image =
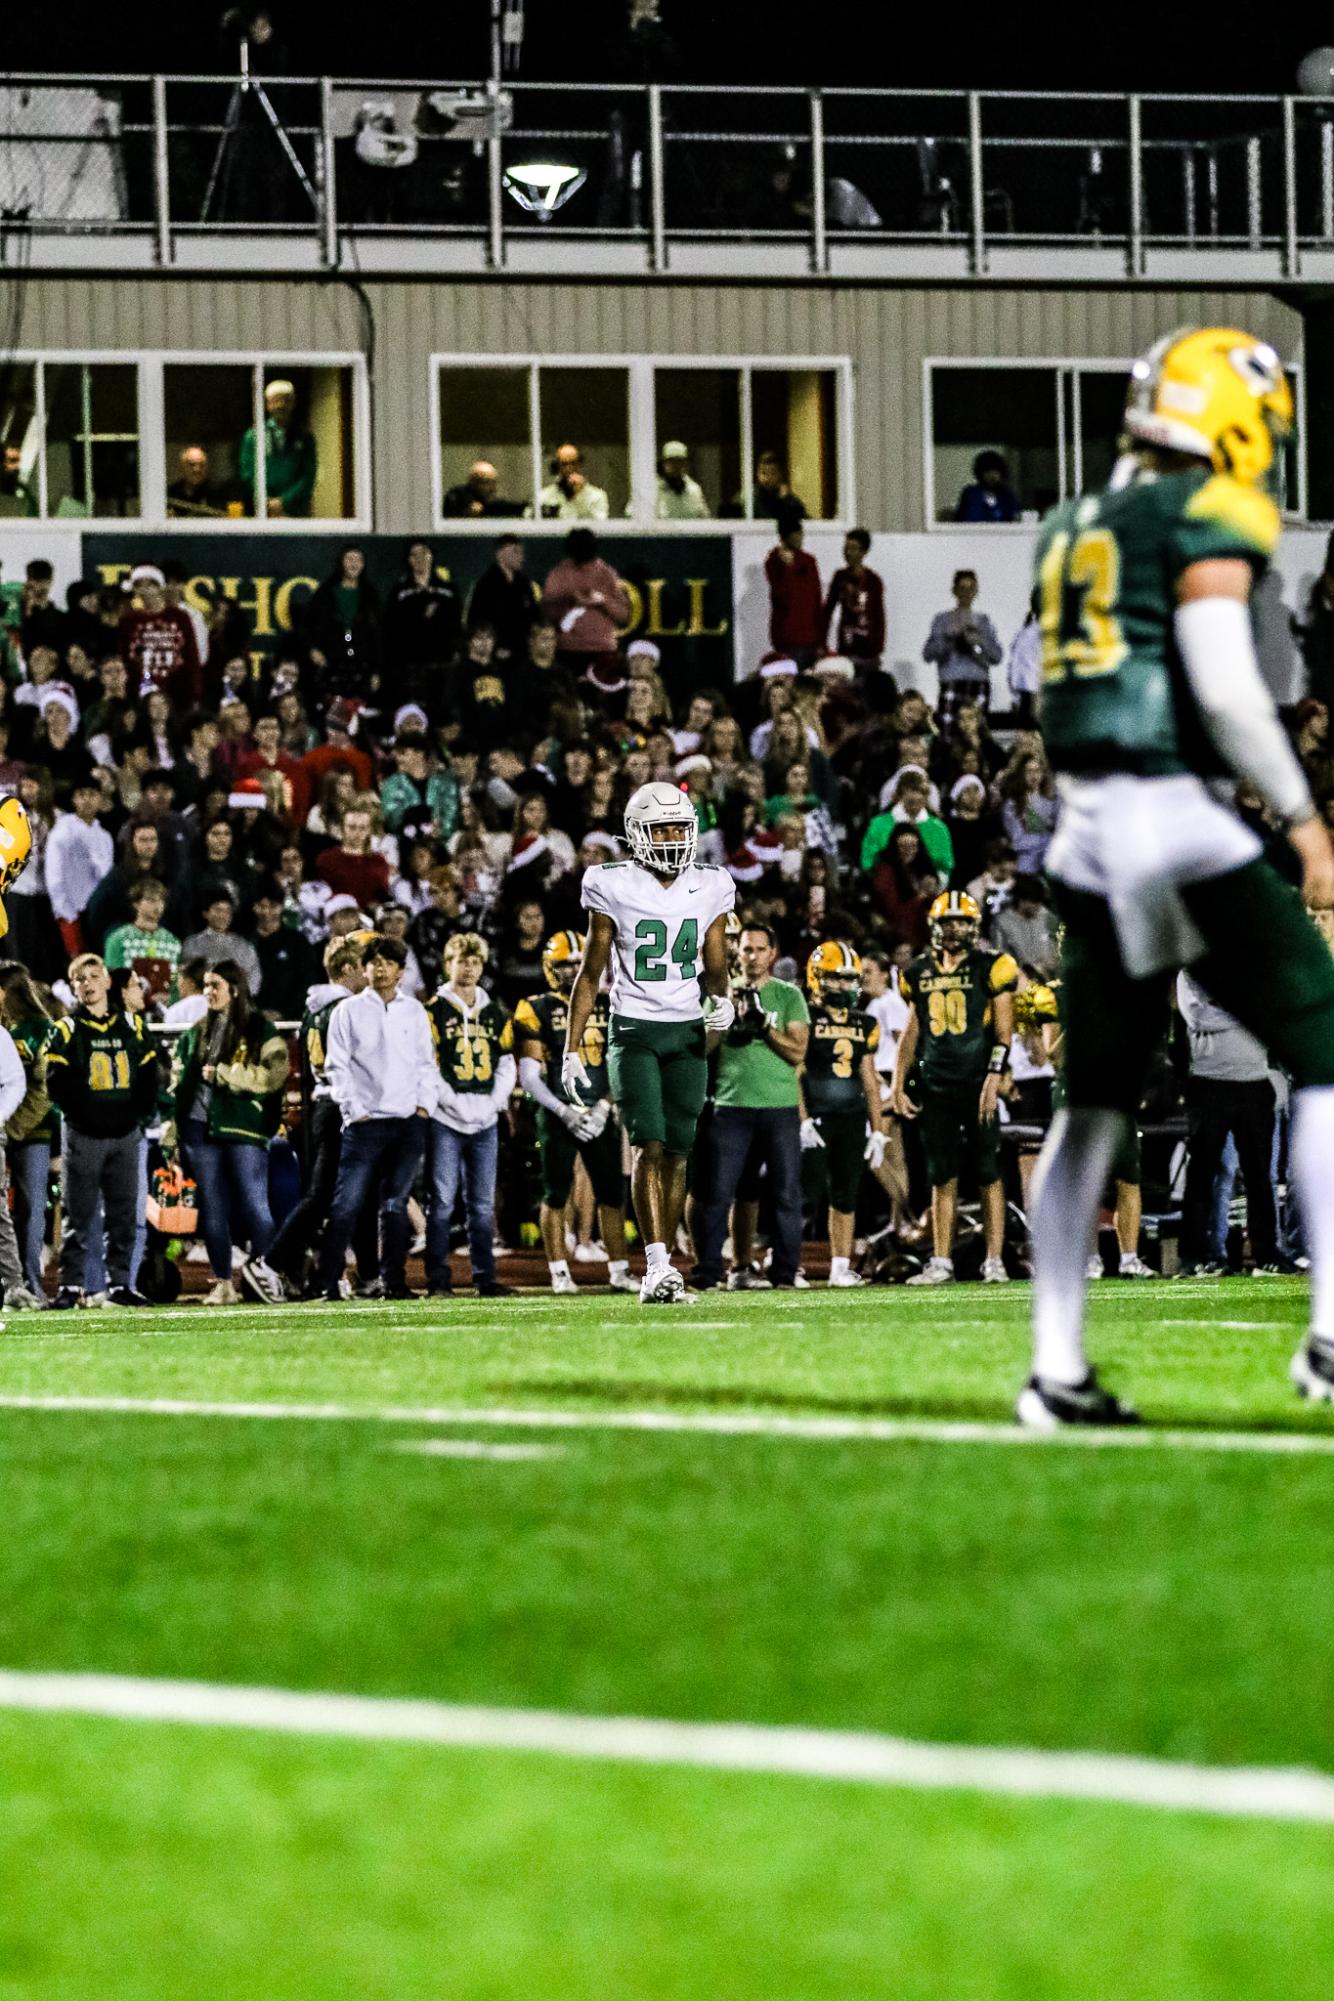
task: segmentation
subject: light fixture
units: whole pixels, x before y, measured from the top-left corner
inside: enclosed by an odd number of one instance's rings
[[[539,161],[507,167],[503,175],[504,186],[522,209],[545,222],[567,203],[584,183],[587,171],[571,164]]]

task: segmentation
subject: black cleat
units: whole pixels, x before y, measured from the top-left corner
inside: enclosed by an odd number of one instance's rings
[[[1036,1431],[1052,1432],[1071,1427],[1115,1427],[1137,1425],[1142,1422],[1138,1413],[1100,1385],[1091,1369],[1082,1383],[1072,1386],[1060,1384],[1035,1376],[1030,1377],[1016,1404],[1015,1417],[1020,1425]]]
[[[1334,1341],[1312,1334],[1292,1358],[1289,1374],[1299,1394],[1310,1401],[1327,1404],[1334,1403]]]
[[[493,1281],[485,1284],[478,1284],[476,1288],[478,1297],[485,1298],[502,1298],[514,1296],[515,1288],[500,1281]]]
[[[52,1301],[52,1310],[73,1310],[80,1306],[82,1298],[81,1288],[69,1286],[60,1286]]]

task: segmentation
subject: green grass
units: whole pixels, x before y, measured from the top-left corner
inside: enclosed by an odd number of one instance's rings
[[[391,1448],[441,1427],[0,1410],[0,1668],[85,1670],[575,1711],[882,1730],[916,1738],[1334,1769],[1332,1458],[667,1434],[475,1431],[561,1444],[562,1457],[518,1463],[419,1458]],[[453,2001],[861,2001],[1092,2001],[1327,1995],[1334,1977],[1326,1909],[1334,1830],[1235,1823],[1091,1805],[1014,1803],[705,1772],[618,1769],[532,1757],[0,1713],[0,1996],[5,2001],[234,2001],[447,1996]],[[1004,1417],[1024,1368],[1026,1291],[706,1298],[690,1313],[656,1316],[608,1299],[269,1313],[16,1318],[0,1344],[0,1393],[430,1405]],[[1304,1290],[1282,1281],[1101,1289],[1095,1308],[1095,1350],[1154,1420],[1185,1427],[1334,1429],[1291,1399],[1283,1369],[1303,1322]]]

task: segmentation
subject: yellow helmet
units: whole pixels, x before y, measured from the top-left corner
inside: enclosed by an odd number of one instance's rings
[[[553,934],[544,947],[542,958],[543,973],[552,991],[567,993],[572,989],[584,951],[586,940],[584,935],[574,931],[564,930]]]
[[[860,991],[862,964],[860,957],[850,945],[841,941],[825,941],[815,948],[808,958],[806,976],[808,988],[815,999],[850,1000]]]
[[[1275,348],[1238,329],[1211,327],[1178,330],[1162,338],[1133,364],[1124,426],[1133,439],[1207,460],[1215,470],[1250,485],[1262,484],[1275,465],[1277,443],[1292,431],[1294,401]]]
[[[1044,983],[1032,983],[1016,994],[1014,1005],[1015,1026],[1022,1032],[1036,1032],[1045,1022],[1059,1022],[1059,1004],[1053,987]]]
[[[982,913],[976,901],[965,892],[952,890],[939,894],[931,904],[928,915],[931,941],[937,951],[966,951],[975,943],[981,929]]]
[[[0,895],[9,890],[22,874],[30,858],[32,847],[32,833],[26,810],[18,797],[9,796],[0,801]]]

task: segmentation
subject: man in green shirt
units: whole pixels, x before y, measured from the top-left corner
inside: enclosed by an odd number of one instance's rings
[[[310,515],[317,468],[317,445],[311,432],[295,425],[296,395],[292,382],[276,379],[265,387],[264,466],[267,517],[275,518],[304,518]],[[253,515],[257,504],[257,457],[254,427],[245,431],[240,448],[240,476],[247,495],[249,510]]]
[[[728,1213],[748,1164],[766,1165],[774,1212],[771,1281],[776,1288],[795,1285],[801,1249],[800,1102],[799,1072],[807,1051],[810,1016],[800,986],[772,978],[777,939],[767,924],[753,922],[743,930],[739,944],[739,978],[732,988],[737,1017],[719,1050],[715,1110],[706,1141],[713,1155],[706,1181],[710,1195],[697,1208],[695,1223],[697,1261],[694,1282],[704,1288],[720,1284]]]
[[[133,922],[112,929],[105,944],[105,963],[108,970],[133,969],[144,983],[152,1001],[165,1003],[175,998],[175,970],[183,953],[180,939],[162,924],[168,895],[162,881],[145,876],[132,892]]]

